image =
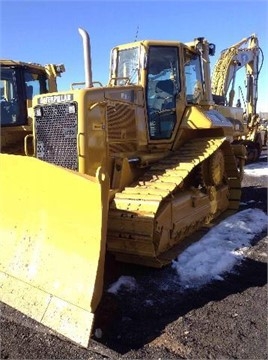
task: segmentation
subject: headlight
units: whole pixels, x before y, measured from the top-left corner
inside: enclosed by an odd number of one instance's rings
[[[69,104],[68,109],[69,114],[75,114],[76,112],[76,108],[75,104]]]
[[[40,107],[35,107],[34,109],[34,113],[35,117],[42,117],[42,108]]]

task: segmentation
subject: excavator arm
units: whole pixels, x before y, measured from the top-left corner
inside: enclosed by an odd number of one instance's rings
[[[234,88],[237,71],[244,67],[246,68],[247,84],[247,113],[250,114],[256,113],[257,96],[258,76],[260,71],[259,66],[260,49],[257,36],[253,34],[228,48],[222,51],[220,57],[215,65],[212,77],[212,93],[217,96],[220,96],[225,98],[228,103],[228,106],[233,106],[233,104],[235,93]],[[231,85],[229,99],[227,100],[227,93]]]
[[[259,117],[257,113],[258,87],[258,79],[263,63],[263,54],[256,34],[252,35],[241,40],[241,41],[222,51],[220,57],[215,65],[212,77],[212,91],[215,104],[228,106],[231,110],[235,96],[235,84],[237,71],[244,67],[246,74],[246,97],[245,99],[241,88],[239,85],[239,91],[242,97],[244,105],[243,108],[243,115],[241,110],[241,118],[239,128],[241,128],[241,133],[236,135],[235,142],[246,146],[247,150],[247,161],[256,161],[260,155],[262,147],[262,142],[259,127]],[[242,107],[240,99],[238,99],[236,105],[237,109]]]

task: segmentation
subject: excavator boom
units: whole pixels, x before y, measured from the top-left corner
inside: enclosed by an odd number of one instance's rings
[[[232,85],[231,91],[234,91],[236,72],[242,68],[246,68],[248,75],[253,76],[255,81],[253,86],[257,86],[257,79],[259,71],[259,56],[260,50],[257,36],[254,34],[249,37],[244,39],[239,42],[222,51],[218,60],[215,65],[212,76],[212,92],[214,95],[227,97],[227,93],[230,88],[231,83]],[[231,93],[228,103],[228,106],[233,106],[234,94]],[[257,95],[257,87],[254,92],[255,104]],[[254,108],[256,112],[256,106]]]
[[[259,45],[257,34],[252,35],[222,51],[220,56],[214,68],[212,79],[212,90],[215,101],[220,105],[218,110],[226,116],[229,116],[227,112],[234,111],[239,112],[243,116],[238,116],[240,124],[237,122],[237,135],[235,139],[236,143],[245,146],[247,150],[247,162],[258,160],[262,149],[262,139],[259,126],[260,121],[257,112],[258,88],[258,82],[259,76],[263,63],[263,52]],[[237,99],[236,110],[232,109],[235,97],[235,88],[237,72],[244,67],[245,70],[246,97],[244,97],[241,86],[239,86],[239,91],[243,99],[243,103],[244,109],[242,109],[242,104],[239,97]],[[220,106],[228,104],[229,110],[225,107]]]

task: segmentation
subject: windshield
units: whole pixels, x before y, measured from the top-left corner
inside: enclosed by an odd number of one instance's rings
[[[139,80],[139,47],[134,47],[136,48],[132,48],[123,50],[119,50],[118,53],[117,58],[116,85],[124,85],[127,83],[134,84],[134,85],[138,84]]]

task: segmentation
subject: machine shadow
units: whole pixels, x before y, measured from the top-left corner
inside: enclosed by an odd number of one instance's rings
[[[240,293],[251,287],[263,287],[267,282],[267,263],[246,258],[240,265],[236,267],[232,273],[226,275],[223,281],[215,281],[198,290],[181,290],[178,283],[178,276],[170,266],[163,269],[151,269],[142,267],[127,265],[123,265],[124,269],[123,274],[126,276],[135,277],[138,285],[136,290],[132,291],[122,291],[117,295],[111,294],[105,291],[99,310],[96,314],[96,326],[100,325],[104,331],[102,338],[98,339],[93,338],[107,347],[123,355],[131,350],[137,350],[161,335],[166,326],[181,317],[193,310],[201,308],[208,303],[212,301],[220,301],[233,294]],[[262,238],[266,235],[262,233]]]
[[[250,208],[257,208],[263,210],[267,215],[267,187],[259,186],[261,187],[253,186],[247,186],[242,188],[242,192],[240,206],[239,211],[244,210]]]

